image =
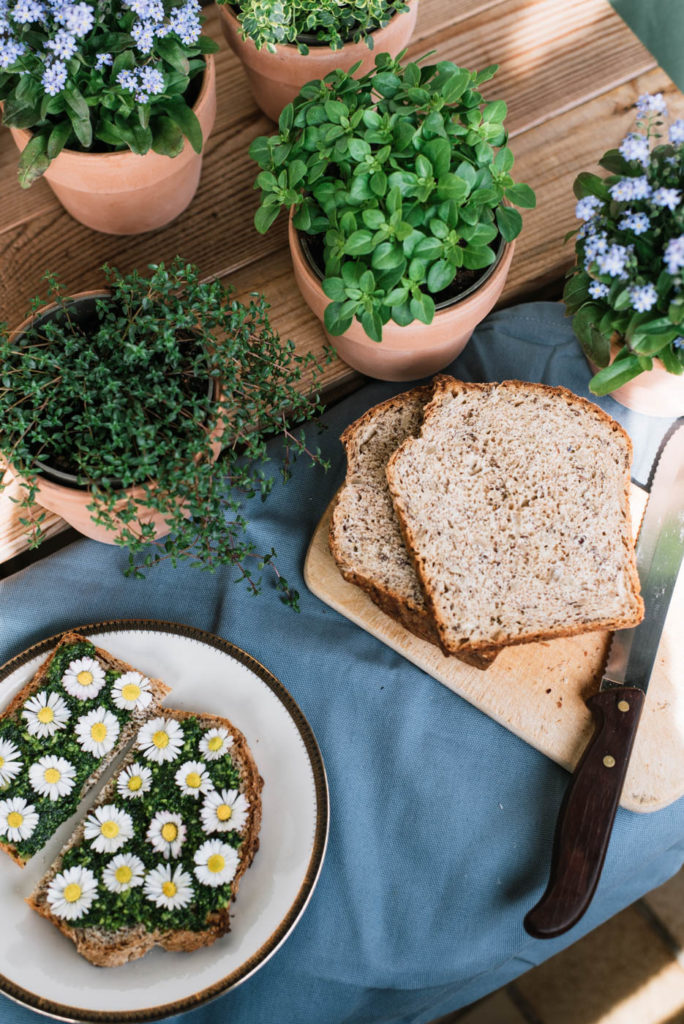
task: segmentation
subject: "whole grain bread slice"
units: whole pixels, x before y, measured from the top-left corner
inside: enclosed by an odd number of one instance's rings
[[[633,547],[629,502],[631,442],[624,430],[598,407],[565,389],[514,381],[497,384],[471,384],[441,379],[425,412],[420,437],[408,438],[388,461],[387,480],[407,548],[410,552],[443,647],[453,654],[499,645],[538,641],[590,631],[634,626],[642,619],[643,609]]]
[[[67,649],[77,644],[80,650],[85,644],[106,673],[122,674],[136,671],[132,666],[95,645],[86,637],[73,630],[63,634],[52,652],[40,666],[30,681],[19,691],[0,716],[0,738],[9,737],[24,755],[22,769],[19,775],[5,786],[0,786],[0,801],[10,798],[20,790],[24,793],[28,792],[27,779],[29,764],[25,755],[29,740],[21,711],[29,699],[46,688],[49,674],[54,663]],[[163,699],[171,690],[161,679],[144,677],[148,680],[151,700],[146,708],[132,711],[120,729],[116,744],[75,791],[71,793],[63,817],[59,815],[60,801],[54,802],[42,801],[50,811],[51,828],[45,834],[44,840],[35,852],[47,843],[62,822],[66,820],[132,738],[139,726],[148,716],[156,713]],[[59,747],[68,733],[72,739],[78,713],[78,703],[72,700],[72,710],[67,729],[59,730],[54,736],[41,739],[42,754],[60,753]],[[29,861],[31,856],[21,852],[21,843],[10,841],[3,832],[0,836],[0,848],[22,867]],[[95,700],[83,706],[83,710],[90,709],[99,702]],[[33,804],[40,803],[34,796],[30,799]],[[63,698],[69,700],[68,695],[62,694]]]
[[[230,739],[229,756],[239,775],[238,793],[247,800],[248,808],[245,824],[239,832],[238,864],[230,885],[230,897],[225,903],[225,893],[207,912],[199,927],[184,927],[182,919],[170,928],[168,921],[152,928],[137,920],[113,930],[97,924],[66,920],[52,911],[48,896],[50,884],[59,874],[69,856],[84,853],[86,861],[100,875],[113,854],[94,852],[85,839],[85,821],[80,823],[56,860],[27,899],[31,907],[54,924],[62,933],[74,942],[79,953],[96,966],[118,966],[143,956],[156,945],[170,951],[189,951],[210,945],[230,930],[230,912],[243,874],[251,864],[258,848],[261,819],[261,792],[263,783],[244,735],[228,720],[220,716],[164,709],[164,721],[173,720],[182,725],[191,721],[205,730],[226,730]],[[127,809],[134,805],[134,800],[123,802],[116,784],[128,768],[143,758],[137,743],[103,791],[91,812],[115,802]],[[137,831],[120,852],[135,850],[149,868],[162,859],[159,853],[151,850],[146,836]],[[194,845],[188,840],[181,851],[180,858],[167,862],[173,867],[179,864],[191,872]],[[176,800],[165,791],[162,800],[164,809],[180,805],[187,821],[189,799],[176,794]],[[182,756],[188,756],[187,724]],[[195,801],[196,815],[201,815],[201,798]],[[200,886],[194,879],[196,891],[201,888],[210,893],[219,891]],[[178,765],[177,761],[168,766],[172,776]],[[149,799],[153,799],[157,788],[153,782]],[[99,882],[98,897],[104,893],[103,882]],[[216,838],[215,832],[206,836]]]
[[[412,562],[405,545],[387,484],[386,467],[390,455],[408,438],[418,435],[422,424],[424,407],[433,395],[434,384],[416,387],[375,406],[347,427],[340,437],[346,452],[348,469],[344,484],[338,493],[332,513],[329,531],[330,550],[344,578],[362,589],[380,609],[418,637],[439,645],[439,637]],[[459,654],[462,660],[485,670],[494,661],[497,651],[493,650]]]

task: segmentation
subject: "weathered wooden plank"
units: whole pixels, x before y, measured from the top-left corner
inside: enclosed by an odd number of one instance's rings
[[[417,44],[413,42],[408,53],[416,59],[427,49],[436,49],[440,59],[450,59],[465,67],[480,68],[496,63],[500,66],[496,78],[482,89],[489,99],[505,99],[509,108],[507,123],[512,134],[524,131],[625,82],[655,66],[654,59],[605,0],[583,0],[570,4],[549,0],[508,0],[494,9],[481,12],[454,27],[448,26]]]

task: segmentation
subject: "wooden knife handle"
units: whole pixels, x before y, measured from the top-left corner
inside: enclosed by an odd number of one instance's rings
[[[595,731],[570,781],[560,812],[555,834],[550,879],[544,895],[525,917],[524,926],[528,933],[537,938],[553,938],[570,929],[582,916],[589,905],[597,885],[605,857],[645,696],[644,690],[624,686],[602,691],[586,701],[595,718]]]

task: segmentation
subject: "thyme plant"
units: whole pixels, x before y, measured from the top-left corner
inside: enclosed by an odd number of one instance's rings
[[[236,10],[243,39],[251,38],[258,49],[265,48],[274,53],[278,45],[296,45],[300,53],[308,54],[310,45],[324,45],[336,50],[348,42],[364,42],[373,50],[373,31],[386,26],[394,14],[409,10],[405,0],[235,0],[218,0],[222,3],[227,3]]]
[[[202,130],[192,107],[193,80],[205,70],[204,55],[219,49],[212,39],[202,36],[199,0],[115,0],[71,3],[66,0],[0,0],[0,101],[4,103],[3,122],[9,126],[29,130],[33,136],[21,155],[18,172],[20,184],[25,188],[42,175],[62,149],[105,151],[128,149],[137,154],[153,151],[173,158],[181,151],[185,138],[198,153],[202,147]]]
[[[429,324],[435,315],[435,296],[450,288],[461,269],[482,270],[496,261],[498,236],[510,243],[520,232],[523,218],[513,206],[534,207],[536,198],[530,186],[514,183],[511,172],[514,160],[503,123],[507,110],[504,101],[485,102],[478,88],[496,74],[496,64],[476,73],[445,61],[427,67],[378,54],[374,69],[359,79],[340,70],[307,84],[281,114],[278,134],[253,140],[249,153],[262,169],[256,180],[262,199],[254,219],[257,230],[265,233],[283,208],[294,210],[294,226],[303,234],[318,237],[322,250],[323,290],[331,301],[325,312],[325,326],[331,335],[344,334],[356,317],[370,338],[380,342],[383,325],[391,320],[404,327],[416,319]]]
[[[287,480],[293,460],[301,454],[322,465],[319,449],[310,452],[297,426],[321,410],[314,390],[319,369],[312,356],[297,356],[292,342],[282,342],[269,324],[265,299],[256,295],[247,306],[235,300],[224,283],[200,281],[197,268],[177,258],[171,266],[151,266],[149,276],[104,267],[109,293],[85,316],[53,277],[48,276],[48,299],[53,305],[45,315],[36,316],[44,301],[33,301],[33,319],[20,335],[0,325],[0,450],[22,481],[22,521],[33,547],[40,543],[45,514],[38,505],[37,484],[49,466],[74,474],[74,485],[87,488],[91,518],[111,531],[114,540],[129,551],[128,575],[143,576],[142,570],[166,558],[174,564],[183,559],[205,570],[231,564],[255,594],[260,588],[260,570],[270,564],[285,599],[296,604],[296,595],[275,569],[275,551],[257,552],[246,537],[245,500],[258,495],[265,500],[274,481],[265,471],[268,438],[282,435],[282,476]],[[148,508],[163,514],[170,536],[155,540],[153,526],[143,520]],[[223,450],[217,462],[211,446],[218,439]],[[138,485],[143,489],[140,498],[125,490]]]
[[[668,372],[680,376],[684,369],[684,118],[670,123],[667,139],[662,142],[666,104],[662,94],[640,96],[636,108],[636,132],[630,132],[617,149],[609,150],[598,163],[611,173],[606,177],[582,172],[575,181],[576,215],[583,223],[576,235],[576,262],[564,291],[565,304],[585,353],[600,368],[588,385],[594,394],[605,395],[652,368],[657,358]],[[610,363],[611,340],[620,346],[616,358]]]

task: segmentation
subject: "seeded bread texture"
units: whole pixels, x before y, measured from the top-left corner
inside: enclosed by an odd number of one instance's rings
[[[403,534],[444,648],[455,654],[484,647],[542,640],[596,630],[635,626],[644,615],[633,549],[629,502],[631,441],[621,427],[596,406],[565,389],[514,381],[497,384],[472,384],[441,380],[425,412],[420,437],[407,439],[388,461],[387,480]]]
[[[79,800],[91,791],[102,775],[126,746],[144,720],[156,714],[165,696],[171,692],[171,688],[159,679],[150,679],[150,690],[153,699],[146,709],[132,712],[130,720],[121,730],[115,746],[109,754],[104,757],[100,765],[88,778],[82,787]],[[9,717],[32,696],[41,690],[50,667],[56,655],[66,645],[81,642],[93,642],[87,637],[72,631],[63,634],[55,648],[50,655],[41,665],[32,678],[13,699],[0,716],[0,720]],[[136,669],[95,645],[95,655],[106,671],[112,670],[123,674]],[[22,858],[14,843],[0,840],[0,849],[6,853],[23,868],[30,858]]]
[[[424,407],[433,395],[433,384],[417,387],[375,406],[348,427],[340,437],[346,451],[348,466],[346,480],[338,495],[332,514],[329,533],[330,550],[344,578],[363,589],[380,609],[418,637],[439,645],[439,637],[425,602],[420,584],[403,539],[387,484],[386,467],[389,457],[407,437],[415,437],[420,431]],[[462,659],[479,668],[488,668],[496,656],[496,650],[464,653]]]
[[[85,824],[80,824],[27,901],[31,907],[54,924],[60,931],[74,942],[79,953],[95,965],[107,967],[119,966],[143,956],[156,945],[170,951],[188,952],[212,944],[230,930],[229,914],[243,874],[251,864],[259,845],[259,833],[261,821],[261,792],[263,783],[244,735],[227,719],[214,715],[164,709],[164,717],[182,721],[189,718],[195,719],[205,728],[226,728],[234,740],[229,754],[240,773],[239,791],[249,801],[249,813],[243,841],[239,849],[239,861],[236,873],[231,883],[232,897],[227,906],[215,909],[208,914],[205,928],[198,930],[148,930],[142,925],[127,927],[112,932],[92,927],[79,927],[54,915],[47,902],[47,893],[51,879],[59,873],[64,856],[74,846],[82,841]],[[116,781],[121,771],[139,757],[139,750],[134,748],[100,795],[96,806],[104,805],[116,799]]]

